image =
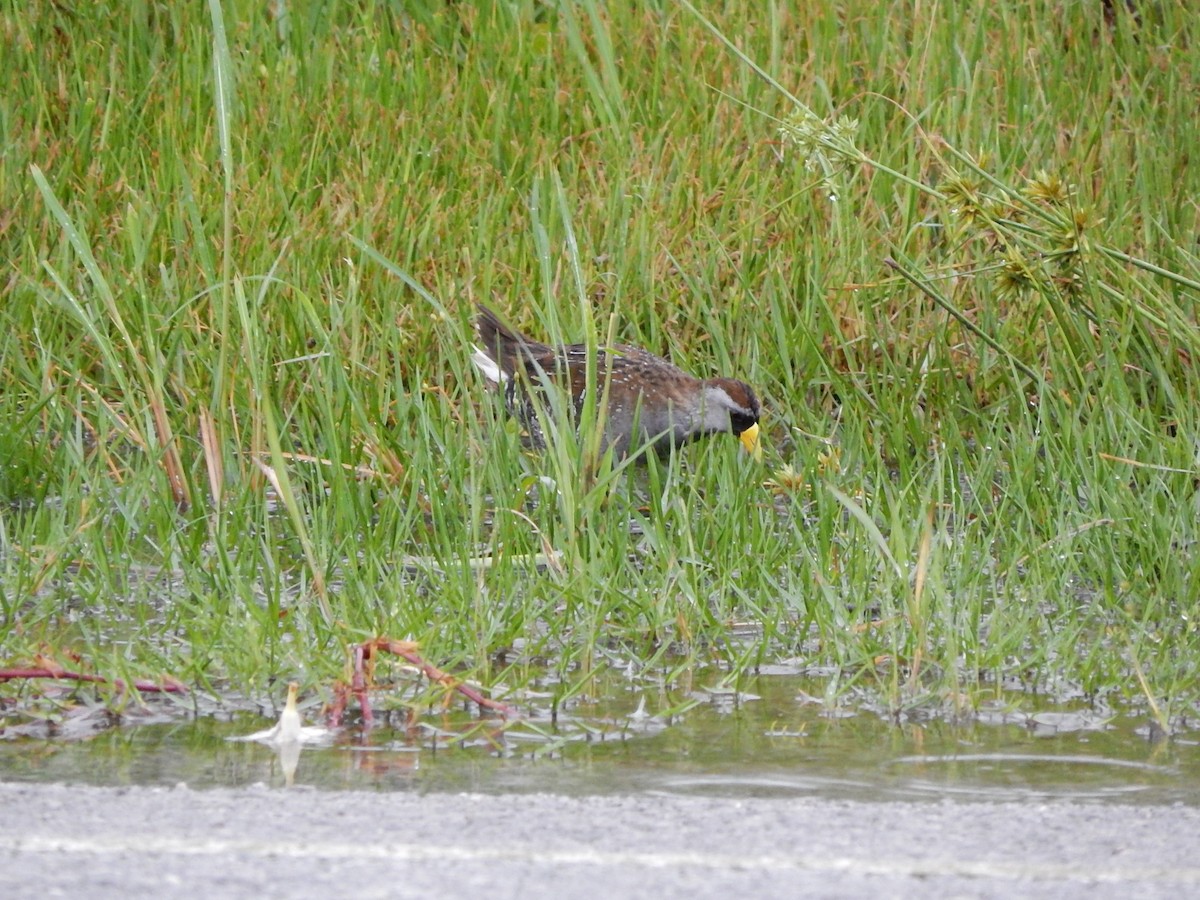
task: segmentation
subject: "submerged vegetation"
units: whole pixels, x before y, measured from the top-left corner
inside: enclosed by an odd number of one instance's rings
[[[880,10],[879,4],[684,3],[217,3],[54,6],[0,6],[6,47],[0,171],[0,243],[6,263],[0,326],[0,668],[46,660],[128,682],[170,676],[200,691],[264,691],[276,679],[318,688],[348,677],[348,648],[384,635],[417,641],[426,659],[516,699],[536,675],[559,702],[586,690],[597,668],[617,664],[666,680],[704,664],[738,674],[783,659],[828,677],[827,703],[866,690],[887,710],[920,706],[962,714],[1011,687],[1139,704],[1161,728],[1199,711],[1200,333],[1198,321],[1200,24],[1184,0],[1168,0],[1105,19],[1098,4],[1028,0]],[[587,433],[531,455],[469,364],[474,302],[493,304],[525,332],[569,341],[637,343],[699,374],[744,377],[765,400],[763,465],[718,439],[642,468],[596,458]]]

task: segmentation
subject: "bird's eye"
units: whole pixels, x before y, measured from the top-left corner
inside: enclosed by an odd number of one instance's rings
[[[757,417],[746,413],[731,411],[730,416],[732,431],[736,434],[740,434],[748,429],[757,423]]]

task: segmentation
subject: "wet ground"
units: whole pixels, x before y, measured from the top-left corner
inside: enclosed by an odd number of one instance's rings
[[[1013,693],[979,703],[964,717],[916,709],[899,715],[813,699],[825,681],[764,675],[727,690],[711,684],[684,692],[649,692],[617,680],[600,697],[578,697],[551,716],[530,696],[527,716],[505,727],[463,707],[429,710],[409,723],[398,705],[381,728],[340,728],[301,750],[230,741],[272,723],[235,698],[166,698],[116,713],[97,703],[89,689],[63,689],[52,716],[8,714],[0,752],[0,896],[425,896],[554,897],[789,896],[1182,896],[1200,890],[1200,733],[1183,718],[1164,739],[1136,709],[1119,711]],[[319,721],[320,697],[300,703],[305,721]]]
[[[689,796],[653,791],[596,796],[245,789],[105,788],[0,784],[0,897],[39,899],[60,895],[96,898],[219,896],[225,898],[324,896],[369,897],[845,897],[1181,897],[1200,891],[1200,811],[1190,806],[1136,806],[1071,802],[865,802],[800,796],[756,797]]]
[[[631,692],[575,701],[552,717],[531,705],[529,716],[505,727],[462,710],[428,711],[406,727],[344,728],[289,760],[264,745],[228,741],[270,725],[268,716],[211,709],[198,716],[190,701],[166,698],[142,710],[130,708],[117,717],[98,705],[66,705],[53,721],[33,719],[5,730],[0,745],[0,780],[102,786],[188,786],[194,789],[292,784],[330,790],[510,793],[551,792],[574,796],[638,792],[737,798],[815,797],[856,800],[1107,801],[1144,804],[1200,804],[1200,729],[1182,720],[1171,738],[1154,738],[1147,717],[1081,704],[1055,704],[1016,694],[994,700],[953,722],[944,717],[902,720],[861,707],[829,707],[812,699],[813,679],[763,676],[746,680],[738,693],[712,687],[693,690],[680,713],[679,697]],[[310,697],[300,707],[306,722],[320,721],[320,698]]]

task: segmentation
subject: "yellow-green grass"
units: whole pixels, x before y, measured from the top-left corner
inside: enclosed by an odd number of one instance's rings
[[[260,688],[276,677],[325,684],[343,675],[347,645],[380,634],[419,639],[427,658],[491,685],[519,686],[548,666],[563,697],[585,688],[598,661],[616,655],[669,675],[715,661],[731,672],[795,655],[879,693],[886,706],[965,707],[1009,684],[1135,700],[1165,722],[1200,700],[1197,563],[1197,267],[1200,32],[1187,2],[1166,0],[1105,20],[1099,3],[973,2],[928,5],[733,3],[224,3],[0,5],[6,92],[0,107],[0,242],[6,262],[0,323],[0,666],[77,652],[90,669],[123,679],[168,673],[201,689]],[[728,439],[696,445],[666,464],[617,472],[569,436],[545,455],[529,456],[468,365],[474,302],[487,301],[534,335],[643,344],[697,373],[735,375],[754,383],[765,399],[767,462],[758,467]]]

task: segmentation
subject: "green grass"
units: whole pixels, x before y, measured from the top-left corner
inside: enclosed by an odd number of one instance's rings
[[[345,675],[347,645],[381,634],[414,638],[439,666],[517,689],[549,671],[560,699],[582,691],[611,648],[669,677],[713,662],[736,673],[787,656],[836,671],[830,692],[867,686],[886,708],[966,709],[1010,686],[1131,701],[1165,722],[1200,703],[1197,619],[1198,285],[1198,27],[1184,0],[1164,0],[1107,24],[1094,2],[970,2],[881,13],[876,3],[723,5],[518,3],[175,4],[0,6],[6,96],[0,103],[0,243],[6,264],[0,322],[0,667],[47,656],[117,678],[173,676],[200,689],[262,691],[276,677],[324,686]],[[766,466],[756,466],[729,440],[711,440],[662,465],[616,472],[573,437],[531,457],[468,366],[474,302],[487,301],[536,337],[640,343],[699,374],[738,375],[758,387],[768,408]]]

